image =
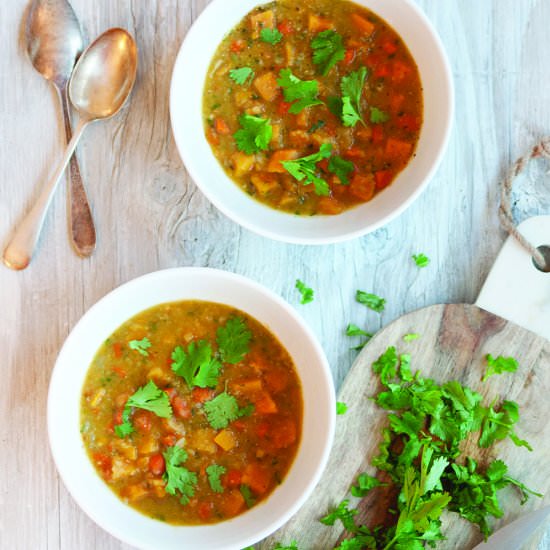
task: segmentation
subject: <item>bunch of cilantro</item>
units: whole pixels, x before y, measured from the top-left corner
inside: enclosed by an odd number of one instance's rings
[[[336,550],[380,549],[421,550],[427,544],[432,547],[445,538],[441,530],[440,516],[444,510],[452,511],[478,526],[486,539],[491,532],[488,518],[504,515],[496,495],[499,490],[510,485],[515,486],[521,494],[523,504],[531,494],[541,497],[507,474],[507,466],[502,460],[494,460],[482,469],[472,457],[461,455],[461,443],[467,439],[477,441],[478,447],[487,448],[497,441],[510,438],[514,444],[531,450],[530,445],[515,434],[514,427],[519,418],[518,405],[511,401],[483,406],[481,395],[455,381],[439,384],[428,378],[422,378],[418,371],[413,375],[410,368],[410,355],[404,354],[398,355],[394,347],[390,347],[373,365],[373,370],[379,377],[384,388],[374,399],[379,406],[388,411],[389,426],[383,430],[379,453],[371,463],[399,488],[395,510],[395,523],[390,527],[357,525],[354,520],[357,510],[349,508],[349,501],[345,500],[320,521],[328,526],[340,520],[349,535]],[[383,484],[376,478],[363,472],[351,490],[352,496],[363,497],[372,489]]]

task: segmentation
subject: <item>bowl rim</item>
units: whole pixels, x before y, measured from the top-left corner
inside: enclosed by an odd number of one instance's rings
[[[311,476],[300,496],[275,517],[267,516],[261,527],[256,525],[239,535],[239,540],[233,544],[212,541],[201,545],[204,549],[240,549],[257,542],[271,534],[289,520],[308,499],[324,472],[332,446],[335,427],[335,406],[336,400],[332,374],[324,352],[312,330],[298,313],[286,301],[269,289],[247,277],[219,269],[199,267],[178,267],[151,272],[120,285],[101,298],[87,310],[69,333],[58,355],[50,380],[47,403],[47,423],[49,446],[58,473],[70,494],[80,507],[97,525],[123,542],[142,548],[158,548],[158,541],[144,541],[135,534],[130,523],[121,525],[105,522],[103,517],[90,503],[80,482],[69,469],[63,455],[64,441],[68,437],[55,425],[62,413],[61,399],[63,386],[61,377],[67,369],[66,356],[70,357],[71,348],[78,344],[86,327],[116,296],[126,292],[133,292],[141,287],[164,277],[175,278],[195,277],[199,280],[211,277],[220,285],[225,283],[240,285],[273,303],[277,315],[285,314],[301,331],[301,335],[306,337],[308,346],[316,352],[311,362],[316,364],[316,372],[320,374],[319,387],[314,391],[321,391],[326,398],[326,406],[321,406],[320,410],[327,413],[323,418],[326,423],[326,436],[320,444],[320,453],[316,456],[317,460],[310,471]],[[99,477],[94,470],[94,474],[110,495],[120,503],[119,509],[130,510],[129,514],[135,518],[144,518],[142,522],[152,522],[171,532],[178,531],[179,540],[177,546],[168,544],[167,548],[184,548],[185,533],[204,531],[212,527],[223,531],[223,526],[247,516],[272,499],[274,492],[258,506],[234,518],[208,526],[177,526],[156,521],[124,504]],[[308,454],[303,450],[304,432],[292,465],[284,480],[288,479],[302,452]],[[86,364],[79,376],[79,395],[90,364]],[[138,312],[170,300],[160,300],[125,317],[129,319]],[[206,298],[185,296],[171,300],[197,300],[213,301]],[[84,447],[79,432],[68,438],[75,436],[84,453]],[[226,303],[231,307],[247,312],[245,308],[231,303]],[[265,326],[265,322],[253,314],[248,313]],[[93,467],[89,460],[85,468]],[[298,375],[303,387],[303,376]]]
[[[186,57],[188,45],[196,35],[201,36],[201,23],[216,13],[222,5],[227,5],[230,1],[237,7],[240,0],[212,0],[199,15],[184,38],[177,55],[172,72],[169,107],[172,131],[177,149],[188,173],[195,184],[210,202],[227,217],[239,225],[259,235],[278,241],[294,244],[321,245],[337,243],[353,239],[372,232],[388,223],[403,213],[424,191],[438,169],[449,142],[455,110],[455,94],[451,68],[449,60],[439,35],[425,13],[411,0],[390,0],[395,6],[404,5],[413,12],[433,43],[434,57],[441,71],[438,87],[444,102],[441,134],[430,155],[432,160],[422,179],[407,196],[378,219],[355,228],[324,236],[301,230],[303,234],[289,233],[281,233],[277,229],[265,226],[237,212],[227,203],[212,190],[209,185],[204,183],[199,164],[195,162],[193,152],[187,149],[184,139],[186,122],[179,121],[181,91],[183,86],[178,77],[187,64]],[[306,217],[276,210],[252,198],[247,199],[252,203],[257,203],[250,208],[256,209],[258,205],[274,216],[294,220]],[[371,203],[383,193],[379,193],[372,201],[360,204],[337,215],[321,217],[329,220],[335,220],[349,212],[354,211]],[[370,4],[377,0],[348,0],[368,9]],[[223,176],[240,194],[245,195],[244,191],[237,186],[222,169]],[[413,162],[414,156],[405,168],[397,175],[397,179],[401,178],[409,165]],[[208,162],[219,163],[209,148],[210,157]],[[255,0],[253,6],[265,4],[268,0]],[[204,132],[202,123],[198,129],[202,136]],[[396,28],[397,33],[401,34],[402,30]],[[226,33],[230,31],[231,27],[227,27]],[[422,139],[422,128],[419,143]],[[204,84],[201,76],[200,82]]]

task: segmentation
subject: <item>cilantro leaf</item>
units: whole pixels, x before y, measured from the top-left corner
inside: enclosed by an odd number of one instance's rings
[[[386,300],[374,294],[365,292],[361,290],[356,290],[356,301],[379,313],[383,311],[385,306]]]
[[[220,478],[226,472],[226,468],[223,466],[215,464],[210,464],[206,469],[208,479],[210,486],[214,492],[219,493],[223,493],[224,491]]]
[[[322,196],[329,196],[329,186],[325,180],[316,175],[317,169],[316,163],[330,156],[332,149],[332,145],[328,143],[323,143],[317,153],[294,160],[280,161],[284,168],[297,180],[301,182],[305,181],[304,185],[310,184],[314,185],[316,194]]]
[[[275,28],[271,29],[272,28],[262,28],[260,32],[260,37],[262,41],[270,44],[274,45],[280,42],[283,36],[279,30]]]
[[[390,347],[372,364],[373,371],[380,376],[381,381],[384,385],[388,385],[389,380],[393,379],[396,375],[399,362],[395,347]]]
[[[355,168],[352,162],[344,159],[339,156],[335,155],[330,158],[328,166],[329,171],[337,176],[342,184],[347,185],[350,183],[349,177],[350,173],[354,171]]]
[[[482,379],[482,382],[486,381],[489,377],[494,375],[501,374],[504,372],[516,372],[518,366],[518,362],[515,358],[511,357],[507,357],[499,356],[495,358],[490,354],[487,354],[486,357],[487,365],[487,369],[485,374]]]
[[[387,484],[381,482],[375,477],[371,476],[363,471],[357,478],[357,484],[351,487],[351,493],[353,496],[363,498],[369,492],[376,487],[381,486],[387,486]]]
[[[244,114],[239,117],[239,122],[241,127],[234,135],[238,149],[248,154],[252,154],[261,151],[267,150],[272,137],[272,128],[270,120],[248,114]]]
[[[174,496],[178,492],[182,495],[179,501],[183,504],[188,504],[190,497],[194,496],[197,483],[197,474],[180,465],[187,460],[188,456],[185,450],[177,446],[173,446],[168,448],[163,454],[165,460],[166,468],[163,478],[166,483],[166,492]]]
[[[292,540],[289,544],[290,545],[282,545],[284,544],[278,542],[273,549],[274,550],[299,550],[296,540]]]
[[[333,30],[326,30],[317,34],[311,41],[311,47],[313,50],[313,63],[319,66],[322,75],[325,77],[335,64],[344,59],[345,53],[342,36]]]
[[[240,408],[238,403],[235,397],[225,391],[211,400],[204,402],[203,409],[211,426],[216,430],[226,428],[232,422],[243,416],[249,416],[253,411],[253,404],[246,407]]]
[[[361,113],[361,98],[364,85],[367,74],[367,70],[364,66],[359,69],[350,73],[342,78],[341,84],[342,100],[342,119],[344,126],[353,127],[360,121],[364,123]]]
[[[295,76],[290,69],[282,69],[279,74],[279,77],[277,81],[278,85],[282,87],[285,101],[290,102],[295,102],[288,111],[292,114],[298,114],[305,108],[310,106],[319,105],[324,102],[318,99],[319,87],[317,80],[304,81]]]
[[[173,361],[172,366],[172,370],[178,375],[184,378],[190,389],[196,386],[203,388],[209,387],[214,388],[216,387],[221,368],[221,364],[213,357],[211,345],[206,340],[201,340],[197,342],[194,341],[189,344],[186,352],[183,347],[177,346],[172,353],[171,357]]]
[[[252,493],[249,486],[245,484],[241,484],[243,485],[240,485],[240,492],[244,499],[246,504],[247,508],[251,508],[255,503],[256,502],[252,495]]]
[[[301,280],[297,279],[295,285],[296,289],[300,292],[301,296],[300,304],[306,304],[312,302],[314,299],[314,291],[310,288],[305,285]]]
[[[336,414],[338,415],[342,415],[346,413],[348,409],[348,407],[346,403],[342,402],[337,402],[336,405]]]
[[[337,520],[341,521],[346,530],[352,533],[357,531],[357,525],[355,524],[354,517],[357,513],[357,510],[348,508],[349,502],[348,500],[343,500],[338,506],[338,507],[329,512],[326,516],[322,517],[319,521],[325,525],[333,526]]]
[[[388,121],[390,117],[387,113],[375,107],[370,107],[370,122],[376,124],[383,123]]]
[[[239,317],[231,317],[223,327],[218,328],[216,339],[218,346],[220,355],[223,362],[231,364],[236,364],[243,360],[245,356],[249,351],[249,345],[252,338],[252,333],[248,328],[243,318]]]
[[[410,333],[403,336],[403,340],[406,342],[410,342],[420,338],[420,334],[416,333]]]
[[[417,266],[420,268],[426,267],[430,264],[430,260],[425,254],[421,253],[420,254],[416,254],[412,255],[412,258]]]
[[[141,340],[131,340],[129,343],[129,348],[133,350],[138,351],[141,355],[145,356],[149,356],[147,349],[151,347],[151,343],[147,337],[145,337]]]
[[[254,72],[252,68],[248,67],[243,67],[239,68],[236,68],[229,71],[229,77],[235,82],[240,85],[244,85],[248,80],[254,76]]]
[[[357,325],[349,323],[346,329],[346,335],[349,336],[365,336],[371,339],[372,335],[372,334],[365,331],[361,329]]]

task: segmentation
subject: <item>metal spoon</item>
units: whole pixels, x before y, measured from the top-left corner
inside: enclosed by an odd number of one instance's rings
[[[67,85],[75,63],[83,49],[83,39],[80,26],[72,7],[66,0],[32,0],[26,23],[26,38],[28,54],[35,69],[54,85],[57,91],[62,107],[67,144],[72,136],[71,124],[67,94]],[[70,238],[76,252],[83,257],[89,256],[95,248],[96,235],[90,208],[82,180],[77,158],[75,154],[70,159],[69,195],[68,193]]]
[[[75,66],[69,85],[69,97],[79,116],[79,120],[59,168],[43,190],[34,206],[17,229],[12,239],[4,251],[3,262],[12,269],[24,269],[29,264],[43,224],[47,210],[63,173],[85,128],[90,122],[111,117],[119,111],[128,97],[134,84],[137,70],[137,47],[131,35],[123,29],[115,28],[107,31],[97,38],[84,52]]]

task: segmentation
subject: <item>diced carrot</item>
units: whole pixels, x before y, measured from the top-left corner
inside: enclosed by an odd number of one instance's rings
[[[246,423],[241,419],[238,419],[233,422],[232,421],[231,427],[236,430],[240,432],[244,431],[246,427]]]
[[[344,56],[343,62],[348,65],[352,63],[355,58],[356,52],[354,49],[347,49]]]
[[[341,213],[343,208],[340,202],[336,199],[332,197],[320,197],[317,204],[317,209],[320,214],[331,215],[335,215]]]
[[[315,33],[335,28],[331,20],[327,18],[321,17],[314,14],[310,14],[308,18],[308,30]]]
[[[218,134],[225,135],[227,135],[231,133],[231,129],[229,127],[227,123],[224,119],[220,117],[216,117],[214,120],[214,128]]]
[[[164,436],[161,439],[162,444],[167,447],[173,446],[175,445],[177,441],[177,437],[173,434],[168,434]]]
[[[386,147],[385,148],[386,154],[393,158],[407,159],[412,149],[412,144],[409,142],[407,142],[393,138],[389,138],[386,143]]]
[[[185,400],[180,397],[181,396],[175,395],[171,400],[171,404],[175,415],[179,416],[181,418],[186,419],[191,417],[191,410],[189,406]]]
[[[358,30],[368,36],[372,34],[375,28],[375,25],[362,16],[356,13],[355,13],[350,16],[352,22]]]
[[[291,445],[297,440],[297,430],[295,422],[291,417],[282,417],[277,420],[272,429],[272,433],[270,433],[270,438],[273,445],[277,449],[289,447]]]
[[[375,184],[374,179],[372,175],[367,175],[355,174],[352,178],[350,183],[349,190],[350,194],[363,201],[369,201],[373,197],[375,189]]]
[[[236,515],[244,508],[245,504],[244,498],[241,493],[238,489],[235,489],[225,494],[223,500],[219,503],[220,511],[223,517],[232,517]]]
[[[209,127],[206,132],[206,136],[208,141],[211,145],[218,145],[220,141],[219,134],[218,134],[213,130],[214,129]],[[171,365],[171,361],[170,359],[170,363]]]
[[[277,29],[284,35],[288,35],[294,32],[294,30],[289,20],[286,19],[277,25]]]
[[[162,454],[158,453],[153,455],[149,459],[149,471],[154,475],[158,476],[162,475],[165,471],[165,460]]]
[[[246,47],[246,41],[240,39],[235,41],[230,45],[230,50],[234,53],[238,53],[243,51]]]
[[[273,173],[285,173],[286,171],[280,161],[292,160],[296,159],[300,156],[300,152],[295,149],[282,149],[274,152],[271,156],[267,165],[266,170]]]
[[[309,128],[309,110],[310,109],[306,108],[301,111],[301,112],[297,114],[295,118],[296,124],[299,128],[305,129]]]
[[[253,85],[263,99],[268,102],[271,102],[275,100],[279,94],[279,87],[277,83],[277,76],[272,70],[261,75],[254,79]]]
[[[114,365],[112,368],[113,372],[114,372],[121,378],[125,378],[127,374],[126,370],[121,367],[118,365]]]
[[[259,463],[249,463],[246,467],[242,477],[242,483],[248,485],[255,494],[260,495],[264,494],[268,489],[271,483],[272,475],[270,471]]]
[[[394,81],[399,82],[405,79],[409,75],[411,71],[411,67],[404,63],[399,61],[395,61],[393,65],[392,78]]]
[[[223,450],[228,451],[235,447],[237,443],[234,435],[230,430],[224,429],[218,433],[214,439],[215,443],[223,449]]]
[[[192,391],[192,398],[194,402],[198,403],[202,403],[209,400],[213,397],[214,393],[213,389],[207,388],[203,388],[195,387]]]
[[[393,171],[385,170],[375,172],[374,176],[376,184],[376,189],[380,190],[388,186],[391,182],[394,176]]]
[[[222,478],[222,483],[224,487],[228,488],[232,488],[240,486],[242,479],[242,475],[241,471],[234,469],[230,469]]]
[[[122,356],[122,344],[119,342],[115,342],[112,347],[115,358],[121,358]]]
[[[353,147],[346,150],[343,154],[343,156],[349,159],[359,159],[357,160],[364,159],[366,156],[366,152],[364,149],[357,147]]]
[[[171,387],[169,388],[164,389],[165,394],[166,393],[170,400],[173,398],[177,395],[177,390],[174,388]]]
[[[103,477],[107,479],[110,478],[112,470],[112,458],[108,455],[104,453],[99,452],[92,454],[92,457],[97,466],[100,470],[103,475]]]
[[[273,367],[264,374],[264,379],[267,386],[272,393],[277,393],[284,390],[287,386],[289,382],[289,375],[287,371],[281,368]]]
[[[206,521],[212,516],[213,510],[213,503],[210,501],[204,501],[200,502],[197,509],[197,513],[201,520]]]
[[[248,395],[256,393],[262,391],[262,387],[263,387],[261,379],[257,378],[252,379],[239,379],[234,381],[230,383],[230,387],[233,392],[239,394],[244,394]]]
[[[400,128],[404,129],[408,131],[418,131],[420,127],[420,123],[419,118],[408,114],[404,114],[396,118],[396,125]]]
[[[387,53],[390,55],[394,54],[397,50],[397,46],[394,42],[390,40],[386,40],[382,45],[382,49]]]
[[[371,136],[371,140],[373,144],[380,144],[383,142],[384,138],[384,131],[382,125],[378,124],[376,124],[372,126]]]
[[[137,430],[143,433],[148,433],[151,429],[152,425],[151,412],[144,410],[138,410],[133,416],[133,421],[132,419],[133,424]]]
[[[264,438],[268,433],[270,429],[270,427],[268,423],[264,421],[265,422],[262,422],[256,426],[256,433],[260,438]]]
[[[293,103],[282,101],[280,101],[277,107],[277,113],[281,116],[283,116],[287,114],[292,104]]]
[[[278,412],[278,408],[276,404],[272,398],[267,392],[263,392],[254,402],[255,407],[255,411],[259,414],[273,414]]]
[[[122,419],[124,408],[125,407],[118,407],[115,411],[114,415],[113,420],[114,425],[118,425],[123,423],[123,417]]]

